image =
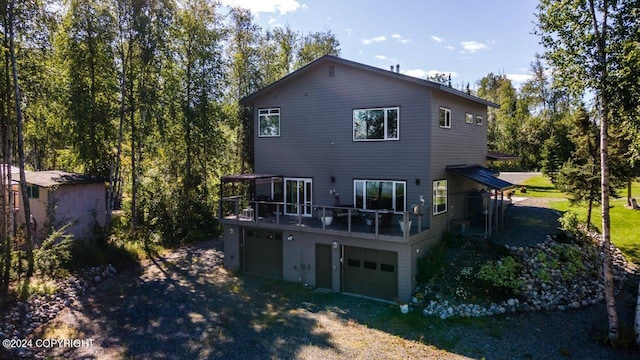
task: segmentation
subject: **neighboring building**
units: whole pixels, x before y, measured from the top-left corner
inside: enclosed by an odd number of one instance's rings
[[[486,238],[499,221],[501,193],[513,185],[498,179],[487,169],[487,107],[495,104],[440,84],[326,55],[245,99],[240,104],[253,110],[254,174],[223,176],[221,187],[220,221],[224,226],[225,267],[250,273],[304,283],[311,286],[386,300],[408,300],[415,285],[417,258],[425,255],[446,231],[476,232]],[[491,190],[496,195],[493,202],[490,198]]]
[[[66,234],[73,235],[76,240],[90,240],[94,238],[96,227],[104,227],[106,219],[106,193],[105,180],[84,175],[59,171],[38,171],[34,172],[26,171],[26,178],[30,209],[32,216],[31,224],[35,229],[35,235],[37,242],[42,240],[49,234],[52,225],[56,230],[69,223],[73,224],[66,229]],[[23,209],[19,209],[18,223],[25,223]],[[20,197],[18,208],[22,202]]]

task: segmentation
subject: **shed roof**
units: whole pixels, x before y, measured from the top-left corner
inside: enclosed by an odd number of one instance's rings
[[[331,62],[375,73],[392,78],[425,86],[455,95],[490,107],[499,108],[499,105],[464,92],[439,83],[406,75],[396,72],[359,63],[329,55],[325,55],[271,84],[241,99],[240,103],[245,106],[249,106],[254,99],[266,92],[283,85],[299,77],[314,68],[324,63]]]
[[[58,185],[83,184],[98,183],[104,183],[106,179],[97,177],[74,173],[72,173],[56,170],[51,170],[49,171],[37,171],[33,172],[29,171],[25,172],[27,183],[43,187],[50,187]]]
[[[474,181],[488,187],[488,188],[502,191],[508,189],[513,188],[515,185],[496,177],[490,169],[478,165],[474,166],[463,166],[447,167],[447,171],[454,174]]]

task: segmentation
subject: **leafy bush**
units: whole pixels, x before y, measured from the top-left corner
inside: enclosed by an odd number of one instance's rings
[[[120,246],[111,242],[100,245],[88,245],[81,242],[75,242],[71,249],[72,261],[68,262],[66,267],[70,270],[77,270],[91,266],[111,264],[118,269],[122,269],[134,267],[138,264],[138,259],[136,255],[125,248],[125,246]]]
[[[566,211],[558,220],[562,229],[576,236],[580,235],[581,231],[579,227],[580,222],[576,213],[571,211]]]
[[[432,247],[426,255],[417,259],[417,271],[416,280],[418,284],[426,284],[438,274],[441,273],[446,263],[446,258],[452,246],[455,246],[456,240],[457,240],[455,235],[450,233],[445,233],[442,240]]]
[[[63,267],[71,258],[71,249],[73,242],[73,236],[65,234],[66,229],[71,224],[67,224],[60,229],[55,231],[45,239],[39,248],[35,249],[34,254],[34,266],[36,271],[44,275],[51,276],[57,275],[62,271]]]
[[[36,277],[26,278],[19,282],[16,289],[17,293],[21,299],[27,299],[36,294],[41,295],[51,295],[55,293],[59,288],[58,284],[54,280],[50,279],[44,279]]]
[[[521,277],[523,266],[512,257],[508,256],[496,261],[487,261],[480,269],[477,274],[477,278],[484,281],[497,288],[507,290],[515,294],[520,294],[524,283]]]

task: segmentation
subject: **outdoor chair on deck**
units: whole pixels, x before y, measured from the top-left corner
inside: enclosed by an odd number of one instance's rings
[[[379,232],[382,232],[382,230],[386,230],[390,228],[392,223],[393,213],[391,212],[381,212],[379,215],[379,219],[378,228]],[[371,225],[371,232],[375,231],[375,221],[373,221]]]

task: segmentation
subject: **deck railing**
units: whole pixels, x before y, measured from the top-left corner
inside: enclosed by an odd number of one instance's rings
[[[411,237],[429,229],[428,225],[423,219],[422,215],[411,212],[391,212],[387,210],[366,210],[343,206],[292,204],[287,204],[283,202],[247,200],[238,196],[220,199],[219,218],[220,222],[228,224],[243,224],[257,227],[276,228],[294,228],[299,231],[337,233],[366,238],[385,239],[395,241],[408,241]]]

